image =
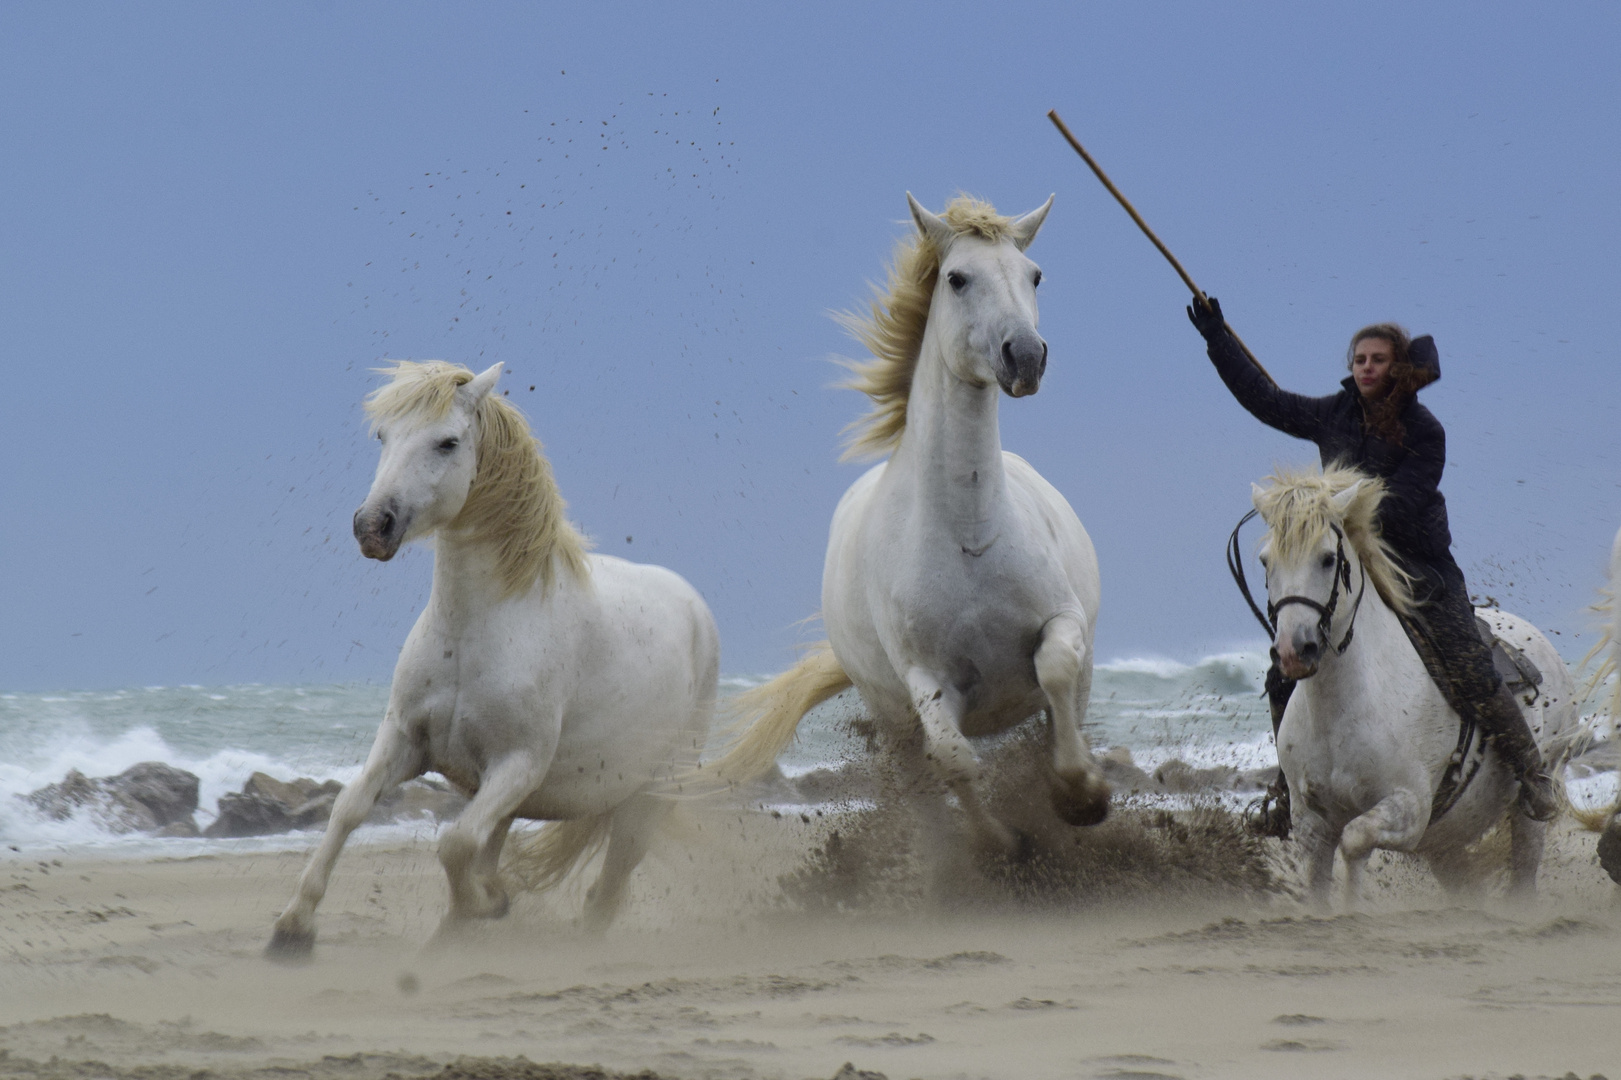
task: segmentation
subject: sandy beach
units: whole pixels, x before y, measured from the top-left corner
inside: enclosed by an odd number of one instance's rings
[[[304,854],[224,854],[182,859],[4,856],[0,873],[0,1076],[291,1077],[554,1076],[527,1063],[563,1062],[675,1078],[829,1078],[847,1062],[890,1078],[1255,1077],[1505,1077],[1621,1075],[1621,895],[1594,864],[1592,835],[1561,822],[1550,842],[1539,901],[1522,909],[1491,899],[1458,907],[1406,859],[1377,856],[1371,894],[1361,913],[1319,916],[1286,894],[1243,897],[1226,888],[1180,888],[1169,900],[1127,893],[1083,908],[1004,902],[964,905],[928,915],[902,906],[811,910],[782,883],[838,823],[713,804],[685,812],[641,869],[621,921],[603,938],[589,938],[574,924],[583,885],[518,898],[508,919],[436,938],[445,890],[432,839],[347,850],[320,913],[320,938],[312,962],[285,966],[261,958],[270,923],[290,893]]]

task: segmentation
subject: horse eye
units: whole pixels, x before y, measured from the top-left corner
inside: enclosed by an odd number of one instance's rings
[[[456,449],[459,444],[459,439],[455,437],[450,437],[443,440],[437,445],[440,452],[448,453]]]
[[[1321,566],[1326,569],[1330,569],[1334,567],[1336,560],[1334,555],[1330,554],[1324,554],[1321,559]]]
[[[1043,279],[1042,271],[1037,270],[1034,274],[1032,283],[1033,287],[1039,287]]]
[[[948,282],[954,291],[961,292],[967,283],[967,277],[960,272],[956,271],[950,271],[947,276]]]

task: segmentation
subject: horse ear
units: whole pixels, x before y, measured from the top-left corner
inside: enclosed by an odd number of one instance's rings
[[[920,233],[942,251],[947,247],[953,235],[953,230],[942,218],[928,211],[918,203],[911,193],[907,191],[907,200],[914,221]]]
[[[465,388],[475,405],[482,401],[495,386],[502,372],[503,364],[498,362],[476,376],[472,380],[465,384]]]
[[[1337,517],[1343,518],[1349,510],[1359,494],[1363,481],[1358,480],[1339,493],[1330,497],[1330,507]]]
[[[1252,482],[1251,487],[1252,503],[1259,512],[1262,502],[1267,490],[1256,483]]]
[[[1026,250],[1034,239],[1052,206],[1055,195],[1050,195],[1048,200],[1038,208],[1020,217],[1013,222],[1011,229],[1014,241],[1020,251]]]

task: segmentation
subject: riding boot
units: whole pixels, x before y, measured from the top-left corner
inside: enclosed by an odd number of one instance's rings
[[[1246,826],[1256,835],[1287,839],[1290,833],[1291,818],[1290,795],[1286,779],[1280,766],[1276,776],[1263,795],[1250,803],[1246,809]],[[1275,661],[1267,672],[1265,686],[1270,708],[1275,743],[1286,706],[1296,684],[1283,676]]]
[[[1553,780],[1545,770],[1541,752],[1511,690],[1505,685],[1499,685],[1497,693],[1484,701],[1475,703],[1475,712],[1483,733],[1492,739],[1498,754],[1511,769],[1519,782],[1519,805],[1523,812],[1534,821],[1545,822],[1553,819],[1559,812],[1560,804]]]

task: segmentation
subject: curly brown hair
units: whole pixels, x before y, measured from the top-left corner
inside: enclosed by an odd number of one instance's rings
[[[1364,401],[1364,414],[1367,427],[1386,440],[1400,447],[1405,437],[1405,428],[1399,416],[1420,390],[1436,379],[1436,373],[1413,365],[1409,357],[1411,338],[1406,328],[1392,322],[1368,325],[1354,333],[1347,351],[1346,365],[1349,370],[1353,365],[1356,348],[1361,341],[1372,338],[1387,341],[1392,347],[1392,362],[1386,376],[1387,392],[1371,403]]]

